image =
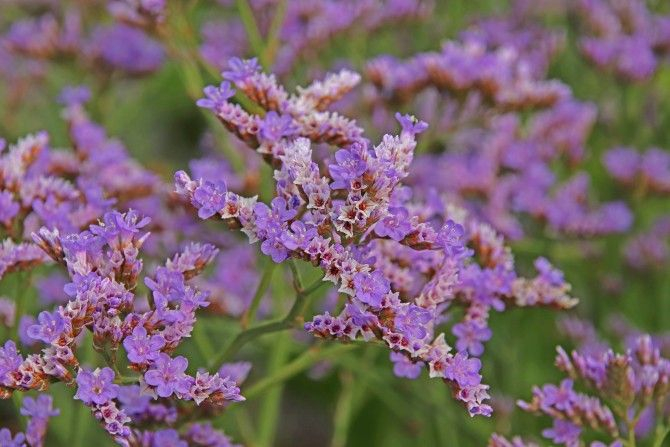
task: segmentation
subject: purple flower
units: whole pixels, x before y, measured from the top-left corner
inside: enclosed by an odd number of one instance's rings
[[[623,182],[629,182],[633,181],[638,172],[640,164],[640,156],[635,150],[630,148],[621,147],[607,151],[603,157],[603,161],[610,174],[616,179]]]
[[[151,369],[145,373],[145,380],[148,385],[156,388],[156,392],[159,397],[169,397],[174,393],[187,394],[191,385],[189,377],[185,375],[185,371],[188,365],[187,359],[182,356],[178,356],[173,359],[168,355],[164,353],[160,353],[158,358],[151,367]]]
[[[226,363],[221,366],[218,371],[219,377],[230,380],[234,382],[239,386],[245,381],[253,365],[249,362],[237,362],[235,363]]]
[[[234,96],[235,92],[230,83],[226,81],[223,81],[218,88],[214,86],[206,86],[203,91],[206,97],[199,99],[196,103],[199,107],[211,109],[216,112],[224,106],[230,98]]]
[[[148,336],[146,329],[142,326],[137,325],[134,329],[131,336],[124,339],[123,344],[127,352],[128,359],[134,363],[147,363],[158,358],[161,348],[165,346],[166,342],[162,335],[158,335]]]
[[[553,286],[560,286],[564,284],[564,277],[563,272],[553,267],[551,263],[544,257],[540,257],[535,260],[534,265],[537,270],[540,274],[540,277],[546,281]]]
[[[428,310],[412,304],[406,306],[402,306],[397,312],[394,320],[395,330],[401,333],[411,339],[416,340],[423,340],[428,334],[428,330],[425,328],[432,319],[432,313]]]
[[[196,188],[193,194],[193,204],[198,210],[198,216],[202,219],[208,219],[214,215],[225,206],[227,194],[227,187],[224,181],[219,181],[215,182],[211,181],[204,181],[201,185]]]
[[[356,153],[345,149],[341,149],[336,152],[335,156],[336,164],[330,164],[329,167],[330,174],[334,181],[331,185],[331,189],[350,189],[351,181],[362,176],[368,170],[367,163]]]
[[[456,256],[460,254],[464,251],[464,244],[463,237],[465,232],[463,226],[454,222],[454,221],[450,219],[444,224],[439,233],[437,239],[447,255],[452,256]]]
[[[492,334],[490,329],[484,324],[475,320],[471,320],[454,325],[452,330],[453,334],[458,338],[456,346],[459,351],[469,351],[470,354],[474,356],[479,356],[483,353],[484,349],[482,342],[489,340]]]
[[[560,419],[554,419],[552,428],[543,430],[542,435],[547,438],[560,445],[576,446],[581,432],[581,428],[571,422]]]
[[[36,418],[45,420],[49,418],[60,414],[60,410],[53,408],[53,401],[51,396],[46,394],[40,394],[35,400],[31,397],[25,397],[20,411],[23,416],[27,416],[32,418]]]
[[[402,130],[405,133],[407,133],[413,136],[420,133],[424,132],[428,128],[428,124],[426,122],[419,120],[415,117],[411,115],[401,115],[398,111],[395,115],[396,120],[401,124]]]
[[[0,223],[5,225],[9,225],[11,221],[17,214],[20,208],[19,204],[13,200],[13,195],[8,191],[0,191]]]
[[[281,241],[286,248],[293,250],[300,248],[304,249],[317,235],[317,229],[312,226],[306,226],[302,221],[296,220],[291,224],[290,229],[292,231],[284,231],[281,236]]]
[[[244,60],[234,57],[229,60],[230,70],[222,72],[222,76],[226,79],[236,83],[243,82],[260,71],[260,67],[257,58],[253,58]]]
[[[34,339],[42,341],[49,344],[59,339],[62,335],[70,330],[70,322],[67,318],[66,320],[57,310],[52,313],[45,311],[40,312],[38,316],[38,324],[32,325],[28,330],[28,335]]]
[[[409,218],[409,214],[406,208],[402,207],[391,207],[387,216],[382,219],[376,224],[374,229],[376,234],[381,237],[389,237],[396,241],[400,241],[411,231],[412,227]]]
[[[85,86],[67,86],[62,89],[58,99],[60,103],[66,106],[71,106],[85,103],[89,101],[91,97],[91,93],[89,88]]]
[[[573,381],[569,379],[564,379],[558,387],[551,384],[545,385],[542,389],[543,395],[542,406],[546,409],[553,407],[559,410],[568,411],[572,402],[574,393],[573,388]]]
[[[450,380],[457,382],[460,387],[468,387],[478,385],[481,379],[479,373],[481,366],[481,361],[476,358],[470,358],[463,352],[459,352],[454,356],[447,360],[444,372],[445,377]]]
[[[415,379],[419,377],[421,370],[424,364],[420,362],[413,362],[407,358],[407,356],[401,353],[392,351],[390,354],[390,358],[394,365],[394,374],[398,377],[402,377],[411,379]]]
[[[4,347],[0,347],[0,384],[8,385],[9,377],[9,373],[17,370],[23,361],[22,357],[18,352],[14,341],[10,340],[5,342]]]
[[[3,427],[0,431],[0,446],[5,447],[26,447],[25,441],[25,437],[23,433],[17,433],[13,438],[9,429]]]
[[[74,398],[80,400],[88,405],[94,404],[99,405],[103,405],[117,396],[119,386],[113,383],[115,372],[110,368],[106,367],[101,369],[97,368],[93,371],[84,369],[80,369],[76,379],[78,388]]]
[[[290,115],[279,115],[274,111],[270,111],[265,116],[260,125],[259,133],[262,139],[269,142],[277,142],[280,138],[289,136],[294,134],[297,130]]]
[[[356,298],[362,302],[375,308],[379,308],[385,295],[390,291],[390,283],[381,272],[376,271],[372,273],[359,272],[354,275],[354,287],[356,294]]]
[[[89,47],[89,51],[91,55],[101,60],[110,67],[125,71],[131,74],[145,74],[156,70],[162,65],[164,58],[164,52],[162,46],[156,41],[138,29],[124,24],[119,24],[108,27],[95,29]]]
[[[153,447],[188,447],[188,443],[185,441],[180,439],[179,434],[176,430],[172,429],[164,429],[156,431],[153,435],[153,441],[151,445]]]

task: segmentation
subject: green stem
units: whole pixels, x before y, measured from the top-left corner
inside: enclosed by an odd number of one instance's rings
[[[251,399],[278,384],[298,374],[307,369],[320,360],[339,357],[342,354],[356,348],[356,345],[342,344],[322,348],[316,347],[310,349],[289,363],[286,364],[272,374],[260,380],[242,393],[247,399]]]
[[[258,430],[259,438],[258,443],[260,447],[273,446],[279,417],[283,386],[280,385],[269,391],[265,396],[261,405],[261,409],[259,417],[259,425]],[[274,347],[268,369],[268,374],[272,375],[284,366],[288,357],[291,339],[289,334],[282,334]]]
[[[345,447],[353,414],[354,407],[353,403],[355,395],[354,391],[355,387],[352,372],[344,370],[340,375],[341,389],[336,406],[334,417],[334,421],[333,436],[331,442],[331,447]]]
[[[243,329],[247,328],[250,322],[254,321],[261,300],[266,293],[272,279],[272,276],[276,268],[277,264],[271,261],[267,266],[264,271],[249,308],[246,310],[241,319],[241,325]]]
[[[266,61],[263,55],[263,40],[253,13],[253,11],[249,4],[246,0],[236,0],[236,4],[239,15],[243,25],[251,47],[254,53],[259,56],[261,64],[267,69]]]
[[[663,445],[664,441],[670,432],[670,426],[665,426],[661,424],[656,427],[653,443],[653,447],[660,447]]]
[[[238,334],[228,348],[215,358],[210,364],[210,368],[217,366],[229,359],[235,354],[247,343],[265,334],[286,330],[295,327],[299,315],[303,313],[309,302],[310,301],[306,299],[324,283],[320,277],[317,281],[302,292],[297,293],[295,301],[292,307],[284,318],[278,321],[270,322],[266,323],[244,330]]]
[[[276,10],[269,28],[267,43],[263,51],[262,56],[268,66],[272,65],[279,46],[279,36],[284,20],[287,7],[287,0],[280,0],[276,7]]]

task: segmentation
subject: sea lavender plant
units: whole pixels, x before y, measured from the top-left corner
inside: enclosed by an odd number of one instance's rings
[[[262,73],[255,60],[232,59],[231,70],[222,74],[266,112],[255,116],[229,101],[235,93],[227,80],[218,87],[208,87],[198,105],[211,109],[227,128],[263,156],[275,168],[276,194],[269,205],[228,191],[224,180],[193,180],[182,170],[175,174],[176,191],[189,199],[202,219],[220,217],[229,227],[241,229],[252,242],[260,241],[261,251],[276,263],[301,259],[322,269],[323,280],[333,282],[347,298],[341,315],[320,314],[304,325],[306,330],[320,337],[348,341],[356,339],[379,340],[391,349],[397,373],[415,378],[422,365],[428,367],[431,377],[441,378],[453,388],[454,396],[465,404],[470,414],[490,415],[487,387],[481,383],[480,360],[472,356],[482,354],[482,343],[492,336],[485,326],[491,309],[501,311],[508,305],[527,306],[542,305],[565,309],[575,304],[562,277],[544,258],[537,261],[538,277],[529,280],[516,276],[510,251],[492,229],[436,197],[433,203],[411,203],[411,191],[400,183],[408,174],[417,137],[428,125],[410,116],[396,115],[403,129],[399,136],[386,135],[378,146],[371,147],[354,121],[327,110],[327,106],[351,89],[359,77],[352,72],[340,72],[289,95],[276,81],[274,76]],[[460,304],[466,309],[464,321],[453,328],[458,338],[457,351],[451,348],[437,328],[452,304]],[[281,324],[255,327],[260,333],[292,326],[304,310],[304,298],[316,286],[299,290],[295,305]],[[310,146],[325,142],[338,148],[334,160],[325,160],[323,172]]]

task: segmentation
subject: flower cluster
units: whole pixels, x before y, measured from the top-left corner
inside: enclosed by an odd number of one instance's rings
[[[590,446],[619,446],[628,445],[628,440],[655,437],[653,445],[659,445],[665,435],[665,430],[652,430],[662,425],[667,418],[667,405],[670,392],[670,360],[664,357],[650,335],[640,334],[628,339],[628,348],[624,354],[617,353],[602,343],[596,348],[592,342],[592,331],[588,330],[589,326],[573,320],[569,322],[571,328],[576,329],[585,334],[585,343],[581,349],[569,354],[559,346],[556,361],[556,366],[569,377],[557,385],[550,384],[533,388],[533,396],[530,402],[519,401],[519,406],[525,411],[550,416],[553,420],[553,426],[543,431],[543,436],[558,445],[574,446],[583,445],[583,440],[593,438],[586,433],[593,432],[598,440],[591,442]],[[490,446],[520,446],[529,445],[518,439],[511,442],[497,435],[491,439]],[[587,392],[578,391],[578,384]]]
[[[121,388],[114,382],[120,372],[109,367],[92,370],[82,367],[76,355],[76,338],[86,329],[91,331],[95,348],[116,368],[118,351],[122,345],[128,358],[128,367],[139,374],[136,379],[142,384],[142,394],[163,398],[174,397],[221,408],[225,402],[243,400],[234,379],[199,370],[195,376],[186,374],[187,360],[182,356],[170,355],[193,330],[196,310],[208,305],[207,294],[193,286],[189,280],[200,274],[218,252],[212,245],[192,244],[156,269],[153,276],[145,278],[145,283],[152,295],[145,304],[135,294],[143,264],[138,254],[149,234],[142,231],[150,222],[133,211],[123,214],[116,211],[106,213],[101,221],[83,232],[65,233],[44,227],[33,235],[36,244],[55,261],[66,266],[71,281],[63,288],[70,301],[51,312],[41,311],[36,323],[27,329],[28,336],[47,345],[39,354],[31,354],[24,358],[19,354],[13,341],[7,341],[0,352],[0,390],[4,398],[16,390],[45,390],[51,381],[57,380],[78,386],[75,398],[88,405],[107,431],[120,445],[130,445],[137,436],[127,424],[132,420],[119,405]]]
[[[276,61],[273,65],[274,71],[285,75],[301,58],[313,58],[317,50],[325,47],[332,41],[348,32],[369,33],[383,26],[388,26],[402,22],[425,19],[433,9],[433,0],[351,0],[339,1],[325,0],[317,2],[306,0],[290,1],[286,6],[286,11],[279,11],[285,16],[277,36]],[[203,57],[207,62],[219,69],[224,69],[230,57],[246,53],[251,45],[242,24],[234,20],[213,20],[205,23],[202,30],[203,42],[200,50]],[[251,9],[261,32],[268,35],[272,26],[272,19],[279,10],[279,6],[256,2],[250,2]]]
[[[340,316],[322,315],[305,324],[306,330],[322,337],[349,340],[357,338],[381,340],[389,346],[398,374],[415,378],[423,365],[429,366],[431,376],[441,378],[453,387],[455,396],[466,405],[471,415],[489,413],[487,386],[481,383],[480,360],[469,356],[482,354],[482,343],[492,336],[486,324],[490,309],[503,310],[506,305],[570,307],[577,302],[566,293],[570,290],[560,274],[544,259],[537,260],[538,276],[530,280],[516,277],[509,249],[504,246],[502,239],[488,226],[468,217],[463,211],[449,206],[438,196],[430,203],[411,202],[411,190],[400,183],[406,178],[416,145],[416,135],[426,129],[426,124],[412,117],[396,115],[403,129],[399,136],[385,135],[380,143],[372,148],[353,121],[323,110],[351,87],[357,76],[348,72],[328,76],[326,80],[298,90],[298,95],[288,95],[272,76],[260,73],[255,61],[234,60],[225,76],[266,111],[265,116],[252,115],[229,101],[234,92],[226,81],[219,88],[207,87],[199,105],[212,109],[223,124],[275,166],[276,195],[269,205],[228,191],[224,180],[192,180],[183,170],[175,174],[176,191],[189,199],[201,218],[221,217],[231,228],[240,228],[252,242],[259,240],[262,252],[278,263],[290,258],[306,260],[323,271],[323,279],[335,283],[347,298]],[[456,351],[446,343],[444,334],[435,331],[451,304],[461,304],[466,310],[465,320],[452,328],[458,339]],[[333,159],[324,160],[323,172],[314,157],[311,145],[324,142],[339,147]]]
[[[644,2],[631,1],[581,0],[576,3],[575,10],[580,17],[585,29],[585,36],[580,38],[581,49],[586,58],[598,67],[612,71],[619,77],[633,81],[643,81],[648,79],[655,73],[660,59],[667,55],[670,50],[670,16],[655,14],[648,9]]]
[[[641,153],[632,148],[624,147],[609,149],[603,156],[603,162],[610,175],[618,182],[626,186],[642,192],[653,192],[664,195],[670,193],[670,155],[667,151],[657,148],[651,148]]]
[[[0,445],[10,447],[20,447],[28,445],[33,446],[43,446],[48,425],[49,418],[61,414],[58,409],[53,408],[53,402],[51,396],[44,394],[39,394],[37,398],[27,397],[23,400],[23,404],[20,410],[21,415],[29,417],[25,433],[16,433],[12,435],[9,429],[5,428],[0,429]]]

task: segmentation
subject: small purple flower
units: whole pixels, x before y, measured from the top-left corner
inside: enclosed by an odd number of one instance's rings
[[[91,93],[89,88],[85,86],[67,86],[62,89],[60,94],[58,98],[59,103],[66,106],[71,106],[76,105],[83,104],[89,101],[91,97]]]
[[[150,370],[145,373],[145,380],[148,385],[156,388],[156,392],[159,397],[168,397],[175,393],[188,394],[191,385],[189,377],[184,374],[188,364],[187,358],[180,356],[173,358],[164,353],[160,353],[159,358],[155,361]]]
[[[94,404],[101,405],[115,398],[117,395],[119,386],[113,383],[115,372],[110,368],[106,367],[101,369],[97,368],[93,371],[82,369],[81,368],[76,378],[78,388],[74,398],[80,400],[88,405]]]
[[[40,394],[36,399],[29,397],[25,397],[20,411],[23,416],[45,420],[49,418],[60,414],[60,409],[53,409],[53,400],[51,396],[46,394]]]
[[[388,237],[396,241],[400,241],[413,229],[409,219],[409,213],[405,207],[392,207],[388,209],[389,214],[377,223],[374,228],[376,234],[381,237]]]
[[[544,257],[540,257],[535,260],[534,265],[537,270],[540,274],[541,278],[548,282],[550,284],[554,286],[560,286],[565,283],[564,278],[563,272],[553,267],[551,263]]]
[[[214,215],[225,206],[227,194],[227,187],[224,181],[213,182],[211,181],[204,181],[201,185],[196,188],[193,194],[193,204],[198,210],[198,216],[202,219],[208,219]]]
[[[253,365],[249,362],[236,362],[234,363],[226,363],[221,366],[218,371],[219,377],[230,380],[234,382],[239,386],[245,381]]]
[[[351,181],[362,176],[368,169],[367,164],[360,156],[360,155],[352,151],[344,149],[341,149],[336,152],[335,156],[336,164],[330,164],[329,167],[330,174],[334,181],[331,185],[331,189],[347,189],[350,187]]]
[[[244,60],[233,56],[229,61],[230,70],[222,72],[222,76],[226,79],[236,83],[242,82],[259,72],[261,68],[258,62],[257,58],[253,58]]]
[[[419,362],[413,362],[407,358],[407,356],[401,353],[392,351],[390,354],[390,358],[394,365],[394,373],[397,377],[401,377],[405,378],[414,379],[418,378],[421,372],[422,366],[423,368],[423,363]]]
[[[459,351],[469,351],[470,354],[474,356],[479,356],[483,353],[484,349],[482,342],[489,340],[491,337],[492,333],[490,329],[482,323],[475,320],[470,320],[454,325],[452,330],[453,334],[458,338],[456,346]]]
[[[543,394],[542,407],[548,409],[552,407],[564,411],[569,411],[574,394],[573,387],[573,381],[570,379],[564,379],[558,387],[552,384],[545,385],[542,389]]]
[[[188,447],[188,443],[184,440],[180,439],[179,434],[176,430],[172,429],[163,429],[156,431],[153,435],[153,441],[151,445],[154,447]]]
[[[576,446],[581,432],[581,428],[571,422],[560,419],[554,419],[552,428],[543,430],[542,435],[559,445]]]
[[[428,128],[428,124],[426,122],[419,120],[415,117],[411,115],[401,115],[398,111],[395,115],[396,120],[401,124],[402,131],[409,134],[413,136],[420,133],[424,132]]]
[[[302,221],[296,220],[291,224],[290,229],[292,231],[286,231],[281,234],[281,241],[284,246],[290,250],[295,250],[299,248],[304,248],[318,235],[316,227],[310,226],[306,226]]]
[[[3,427],[0,431],[0,446],[5,447],[25,447],[26,445],[25,441],[26,441],[24,433],[17,433],[13,438],[9,429]]]
[[[17,215],[20,208],[19,204],[13,200],[13,195],[8,191],[0,191],[0,223],[5,225],[9,225],[12,219]]]
[[[123,344],[127,352],[128,359],[134,363],[147,363],[158,358],[160,353],[160,349],[164,347],[166,343],[164,337],[161,335],[148,336],[146,329],[142,326],[137,325],[134,329],[131,336],[124,339]]]
[[[197,106],[210,109],[216,112],[217,110],[221,109],[230,98],[234,96],[235,92],[230,83],[226,81],[223,81],[218,88],[214,86],[206,86],[203,91],[206,97],[196,101]]]
[[[375,308],[379,308],[385,295],[390,291],[390,283],[381,272],[376,271],[372,273],[359,272],[354,275],[354,286],[356,294],[356,298],[362,302]]]
[[[454,222],[454,221],[450,219],[444,224],[439,233],[437,239],[443,248],[446,254],[450,256],[456,256],[460,254],[464,251],[464,244],[463,237],[465,232],[463,226]]]
[[[38,324],[32,325],[28,330],[28,335],[34,339],[42,341],[49,344],[59,339],[62,335],[70,330],[70,321],[66,319],[56,310],[52,313],[45,311],[40,312],[38,316]]]
[[[19,368],[23,360],[16,347],[14,341],[9,340],[5,342],[4,347],[0,347],[0,384],[7,384],[9,377],[8,375]]]
[[[432,320],[432,313],[428,310],[412,304],[406,306],[402,306],[398,311],[394,319],[395,330],[413,340],[422,340],[428,335],[428,331],[426,327]]]
[[[481,361],[476,358],[470,358],[463,352],[459,352],[452,358],[447,360],[444,372],[446,378],[457,382],[460,387],[468,387],[477,385],[480,383],[481,377],[479,373],[481,366]]]
[[[277,142],[280,138],[293,135],[297,130],[290,115],[279,115],[274,111],[270,111],[265,116],[260,125],[259,133],[262,139],[269,142]]]

